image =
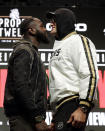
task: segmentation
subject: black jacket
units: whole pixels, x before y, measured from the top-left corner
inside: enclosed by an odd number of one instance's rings
[[[27,41],[21,40],[14,48],[14,50],[9,60],[8,67],[8,71],[6,83],[5,87],[4,106],[5,113],[7,117],[17,115],[22,115],[26,117],[31,120],[32,120],[37,116],[44,116],[44,118],[46,113],[47,97],[47,86],[46,75],[45,70],[41,61],[38,54],[38,49],[33,45]],[[28,47],[28,51],[27,49]],[[31,50],[31,54],[30,52]]]

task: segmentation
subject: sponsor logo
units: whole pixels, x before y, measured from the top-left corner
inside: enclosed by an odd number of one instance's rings
[[[79,23],[75,24],[75,30],[81,32],[86,32],[87,30],[87,24],[85,23]],[[52,29],[51,23],[47,23],[46,25],[46,29],[49,31],[53,30]]]
[[[57,127],[58,130],[61,130],[63,128],[64,124],[63,122],[58,122]]]
[[[10,12],[11,13],[7,16],[0,16],[0,42],[3,43],[8,43],[15,42],[15,41],[20,39],[21,38],[19,25],[20,25],[23,20],[27,17],[31,17],[29,16],[20,16],[19,10],[16,8],[15,9],[11,9]]]

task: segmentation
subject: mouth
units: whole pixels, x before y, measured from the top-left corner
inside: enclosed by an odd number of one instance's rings
[[[56,29],[55,28],[55,26],[52,26],[52,30]]]

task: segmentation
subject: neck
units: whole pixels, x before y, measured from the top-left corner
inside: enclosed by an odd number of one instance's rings
[[[39,44],[39,43],[36,39],[35,37],[30,37],[32,36],[28,37],[25,37],[24,35],[24,39],[30,42],[38,48]]]
[[[65,36],[62,40],[64,40],[73,35],[77,33],[76,32],[77,31],[72,32]]]

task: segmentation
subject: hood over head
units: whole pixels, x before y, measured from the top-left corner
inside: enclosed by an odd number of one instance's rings
[[[54,12],[48,12],[46,15],[47,19],[54,19],[55,23],[56,21],[57,29],[57,35],[58,35],[57,39],[60,40],[70,33],[74,31],[75,31],[75,27],[76,19],[75,15],[70,9],[64,8],[60,8],[58,9]]]

